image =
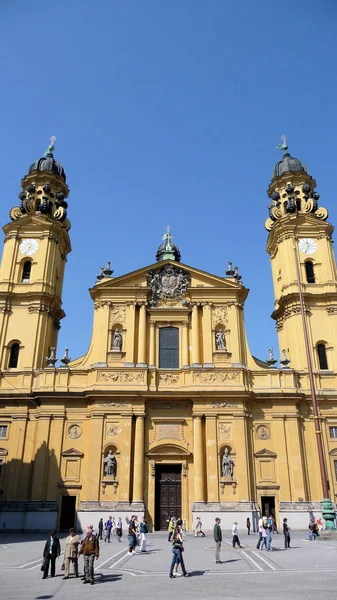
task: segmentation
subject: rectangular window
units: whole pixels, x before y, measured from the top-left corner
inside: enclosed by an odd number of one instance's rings
[[[8,426],[6,425],[0,425],[0,439],[7,439]]]
[[[331,439],[337,439],[337,426],[333,426],[329,427],[330,440]]]
[[[179,328],[173,327],[164,327],[159,329],[159,368],[170,368],[174,369],[179,368]]]
[[[335,471],[336,483],[337,481],[337,460],[334,460],[334,467]]]
[[[4,460],[2,459],[0,459],[0,479],[2,478],[3,466]],[[337,462],[336,460],[335,462]]]

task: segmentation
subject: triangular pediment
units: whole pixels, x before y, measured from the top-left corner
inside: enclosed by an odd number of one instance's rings
[[[255,453],[254,456],[257,458],[261,458],[265,457],[272,458],[277,458],[277,455],[273,452],[265,448]]]
[[[66,450],[62,453],[62,457],[70,457],[70,456],[74,457],[78,457],[82,458],[84,457],[84,453],[81,452],[76,449],[72,448],[67,450]]]
[[[248,290],[245,288],[233,278],[220,277],[211,273],[206,272],[191,266],[171,260],[161,261],[137,270],[117,277],[107,278],[103,279],[96,284],[95,287],[90,289],[90,293],[94,298],[101,294],[105,296],[107,290],[114,290],[117,288],[148,288],[148,272],[160,269],[169,264],[176,268],[181,269],[188,272],[190,276],[190,281],[189,288],[214,288],[218,289],[231,290],[245,297],[247,296]]]

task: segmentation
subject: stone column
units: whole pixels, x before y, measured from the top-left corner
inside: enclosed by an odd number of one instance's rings
[[[156,364],[156,354],[155,349],[156,351],[155,344],[155,335],[156,331],[155,322],[150,321],[150,335],[149,356],[149,367],[151,368],[155,368]]]
[[[202,416],[194,416],[194,441],[193,445],[194,449],[194,502],[205,502],[205,477],[204,454],[202,424]]]
[[[188,320],[182,322],[182,368],[189,368],[189,361],[188,334]]]
[[[202,366],[209,368],[214,366],[213,362],[212,339],[212,325],[211,306],[208,304],[203,305],[202,329],[203,327],[203,345],[204,365]]]
[[[198,306],[194,303],[192,311],[192,367],[201,367],[200,360],[200,344],[199,321],[199,310]]]
[[[38,440],[35,451],[35,458],[33,470],[31,493],[31,500],[46,500],[46,481],[47,469],[49,458],[49,440],[50,416],[46,415],[39,416],[39,419],[37,425],[37,432],[36,439]]]
[[[144,415],[140,415],[136,417],[135,432],[134,461],[133,491],[133,495],[132,499],[133,503],[140,502],[144,501]]]
[[[135,337],[134,339],[135,331],[135,304],[129,304],[127,308],[126,321],[126,338],[125,351],[126,353],[124,367],[134,367],[134,355]]]
[[[137,367],[146,367],[146,309],[145,304],[141,304],[139,310],[139,319],[138,350],[138,358]]]

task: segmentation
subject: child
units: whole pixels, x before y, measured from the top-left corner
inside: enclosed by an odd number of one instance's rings
[[[239,548],[242,548],[238,535],[238,529],[237,527],[238,523],[239,522],[235,521],[232,529],[233,539],[233,548],[235,548],[237,543]]]

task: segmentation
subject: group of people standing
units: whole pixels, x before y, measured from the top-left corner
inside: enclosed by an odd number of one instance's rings
[[[71,528],[65,542],[64,561],[60,570],[64,570],[64,575],[63,579],[69,579],[70,573],[70,564],[73,564],[75,578],[79,577],[78,568],[78,557],[83,554],[84,560],[84,572],[83,583],[87,583],[94,584],[94,560],[99,558],[99,542],[98,537],[93,531],[92,525],[89,525],[82,537],[76,534],[75,529]],[[61,553],[61,546],[55,530],[51,530],[43,551],[43,562],[41,568],[43,572],[43,579],[47,578],[50,564],[50,571],[51,577],[55,577],[55,571],[56,559],[60,557]]]
[[[103,540],[103,531],[104,533],[104,541],[110,543],[111,543],[111,534],[115,536],[118,541],[121,542],[121,538],[123,534],[122,519],[119,517],[116,524],[115,517],[110,516],[104,525],[102,517],[100,520],[98,526],[99,539]]]
[[[140,545],[140,552],[147,552],[146,547],[146,534],[148,533],[148,529],[147,522],[144,515],[139,523],[137,515],[133,515],[129,521],[128,532],[128,555],[136,554],[136,548]]]

